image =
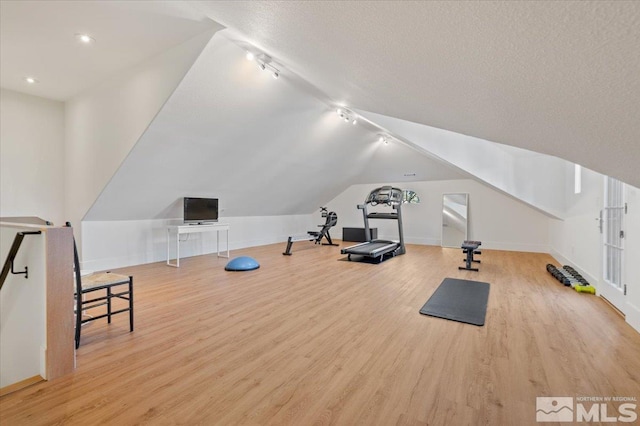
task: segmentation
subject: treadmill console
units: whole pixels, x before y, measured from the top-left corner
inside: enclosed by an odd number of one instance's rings
[[[390,205],[398,205],[402,203],[403,197],[403,192],[401,189],[389,186],[383,186],[375,189],[370,193],[365,202],[372,205],[383,204]]]

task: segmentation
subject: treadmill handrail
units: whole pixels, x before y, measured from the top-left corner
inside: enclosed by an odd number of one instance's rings
[[[398,214],[393,212],[389,213],[385,212],[370,212],[372,213],[368,213],[368,218],[371,219],[390,219],[397,220],[398,218]]]

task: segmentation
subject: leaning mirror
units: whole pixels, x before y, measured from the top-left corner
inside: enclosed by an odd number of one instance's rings
[[[442,215],[442,236],[441,243],[442,247],[460,247],[463,241],[467,239],[468,221],[468,194],[464,193],[456,194],[443,194]]]

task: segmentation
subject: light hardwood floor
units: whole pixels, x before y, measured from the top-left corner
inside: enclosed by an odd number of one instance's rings
[[[536,396],[632,396],[640,399],[640,336],[596,296],[576,293],[555,281],[544,268],[553,258],[543,254],[482,250],[480,272],[457,271],[463,256],[460,250],[408,245],[407,254],[377,265],[345,262],[336,247],[319,247],[305,242],[294,244],[294,256],[281,256],[285,243],[231,252],[232,256],[251,255],[261,263],[261,269],[249,272],[224,272],[225,260],[212,255],[183,259],[179,269],[157,263],[118,270],[134,276],[136,329],[129,334],[127,315],[116,316],[111,325],[96,322],[84,327],[75,373],[53,381],[40,383],[0,399],[0,425],[184,424],[221,425],[319,425],[323,424],[360,425],[432,424],[437,425],[535,425]],[[445,277],[472,279],[491,283],[486,323],[483,328],[420,315],[418,311]]]

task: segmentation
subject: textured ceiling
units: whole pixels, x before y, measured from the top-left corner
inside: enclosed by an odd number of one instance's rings
[[[299,96],[311,94],[309,102],[329,100],[355,108],[564,158],[640,187],[637,164],[640,159],[640,2],[561,2],[257,1],[0,1],[0,86],[61,101],[210,28],[229,27],[224,33],[243,47],[251,44],[271,55],[288,78],[285,83]],[[404,147],[385,154],[367,148],[367,135],[353,128],[347,138],[333,135],[312,117],[319,111],[291,111],[289,95],[281,94],[285,106],[270,111],[253,109],[250,92],[247,99],[235,99],[240,92],[229,92],[223,103],[209,104],[197,96],[185,97],[179,90],[175,102],[183,102],[183,110],[167,110],[184,119],[154,123],[150,129],[175,126],[201,145],[209,131],[226,133],[232,144],[243,138],[263,139],[265,146],[257,146],[255,154],[267,159],[267,167],[256,161],[241,162],[236,151],[230,159],[230,176],[243,177],[239,165],[259,168],[276,180],[298,175],[315,190],[307,199],[329,199],[351,182],[401,180],[393,177],[422,170],[424,174],[406,180],[437,179],[453,171]],[[214,107],[237,114],[213,128],[207,116],[185,111]],[[286,151],[295,138],[331,144],[311,155],[310,150]],[[89,50],[77,44],[72,35],[86,30],[98,40]],[[260,211],[311,211],[287,201],[290,210],[261,207]],[[31,73],[41,80],[37,86],[26,86],[21,78]],[[120,178],[126,175],[126,162],[104,194],[117,187]],[[317,186],[313,180],[328,172],[332,180]],[[272,166],[284,162],[281,156],[271,158],[272,153],[287,154],[288,167]],[[190,82],[202,89],[205,75]],[[174,191],[198,191],[197,184]],[[308,124],[289,125],[295,119],[301,119]],[[292,183],[288,187],[298,192],[302,185]],[[142,138],[139,150],[144,150],[147,142]],[[238,126],[234,132],[219,129]]]
[[[237,31],[337,101],[343,101],[349,106],[561,157],[640,187],[637,166],[640,156],[640,2],[465,2],[353,1],[348,2],[268,1],[198,1],[192,3],[217,22]]]
[[[193,8],[181,2],[153,1],[4,1],[0,1],[0,87],[56,100],[67,100],[84,89],[91,87],[122,70],[180,44],[210,28],[222,27]],[[88,33],[97,41],[91,46],[82,45],[74,39],[77,33]],[[34,76],[40,83],[27,86],[24,76]]]

